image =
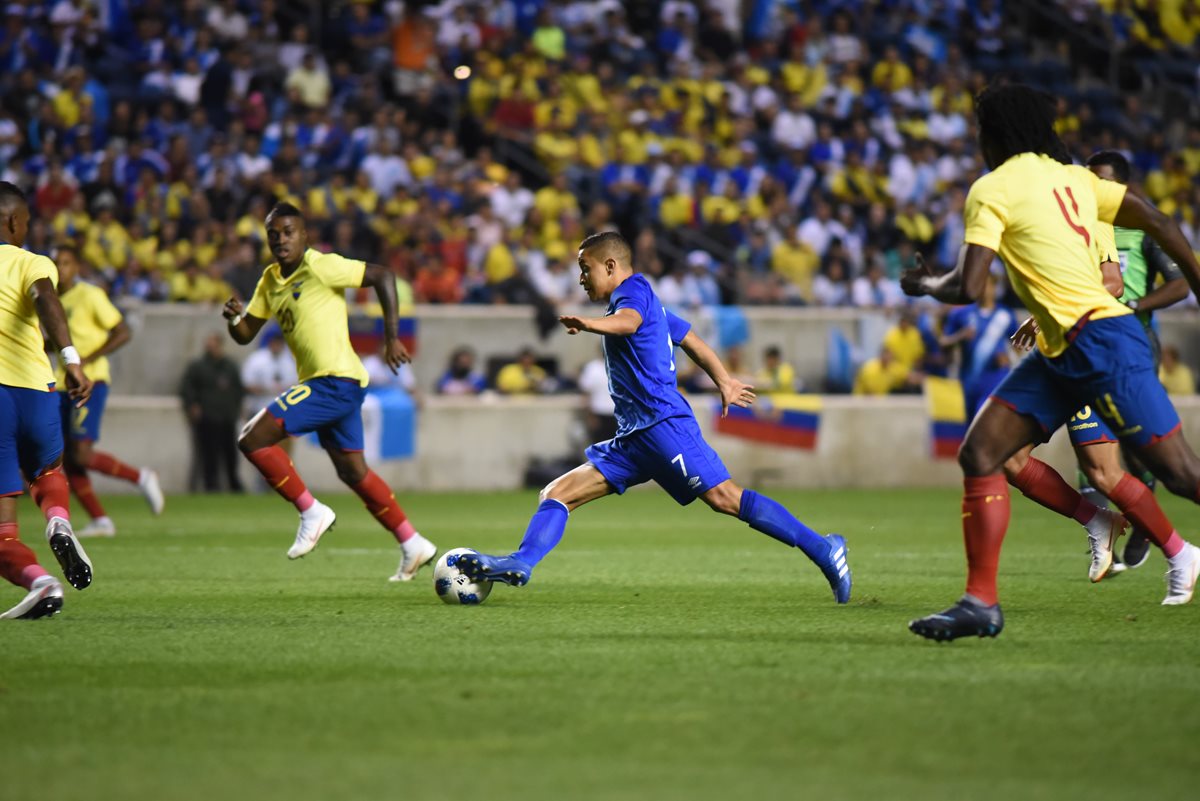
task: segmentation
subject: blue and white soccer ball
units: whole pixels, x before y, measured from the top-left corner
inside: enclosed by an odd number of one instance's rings
[[[434,587],[438,596],[447,604],[477,605],[485,601],[491,591],[493,582],[487,580],[475,581],[463,573],[456,565],[460,555],[478,553],[471,548],[457,548],[448,551],[441,556],[434,569]]]

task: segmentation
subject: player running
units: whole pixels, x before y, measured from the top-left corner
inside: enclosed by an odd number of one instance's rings
[[[565,316],[558,318],[572,336],[582,331],[601,335],[605,361],[619,429],[616,438],[590,446],[585,452],[589,462],[552,481],[539,495],[539,504],[518,550],[509,556],[470,555],[459,558],[458,566],[472,578],[496,580],[519,587],[529,582],[534,567],[560,542],[571,511],[589,502],[653,479],[683,506],[701,497],[713,510],[733,516],[789,546],[800,548],[823,572],[839,605],[849,601],[852,581],[845,540],[837,534],[822,536],[805,526],[774,500],[734,484],[721,460],[703,438],[691,407],[677,389],[673,348],[678,346],[713,379],[720,392],[724,414],[730,405],[748,407],[755,399],[753,388],[730,376],[716,354],[692,331],[689,323],[665,310],[645,277],[633,271],[629,244],[616,232],[603,232],[585,238],[579,249],[580,282],[591,300],[609,301],[604,318]]]
[[[92,565],[73,532],[69,520],[69,488],[61,470],[63,439],[53,372],[46,356],[39,321],[63,361],[69,395],[82,405],[88,398],[92,386],[81,369],[79,354],[72,345],[64,313],[55,290],[56,268],[50,259],[23,250],[30,218],[28,203],[20,189],[8,182],[0,182],[0,576],[28,591],[23,599],[0,618],[40,618],[58,613],[63,605],[63,585],[38,564],[35,554],[18,538],[17,499],[24,491],[23,474],[30,486],[30,493],[47,518],[46,537],[70,585],[84,590],[92,581]]]
[[[408,581],[437,555],[436,546],[416,531],[385,482],[367,466],[363,456],[364,440],[361,409],[369,376],[349,342],[345,288],[374,287],[384,312],[386,362],[394,372],[411,358],[396,337],[398,320],[394,279],[386,268],[310,249],[304,216],[293,204],[277,203],[265,219],[269,246],[277,261],[266,268],[244,313],[241,302],[230,298],[223,311],[232,338],[241,346],[251,342],[268,319],[274,316],[296,361],[299,382],[258,413],[242,431],[238,446],[272,488],[297,508],[301,519],[294,543],[286,554],[291,559],[301,558],[315,548],[323,534],[335,524],[335,512],[312,497],[279,443],[287,437],[316,431],[340,478],[359,496],[370,511],[399,543],[403,557],[392,581]]]
[[[82,353],[81,364],[87,368],[92,385],[91,395],[83,405],[77,405],[66,390],[65,377],[60,363],[56,379],[58,386],[63,429],[66,436],[66,455],[64,467],[70,487],[91,518],[91,522],[76,534],[80,537],[99,536],[113,537],[117,530],[94,491],[88,471],[92,470],[137,485],[155,515],[161,514],[165,502],[154,470],[129,466],[108,453],[95,450],[108,394],[111,373],[107,357],[129,341],[131,334],[121,314],[101,288],[78,279],[81,258],[73,247],[65,246],[57,249],[54,254],[58,271],[58,289],[73,341]]]
[[[1121,447],[1106,421],[1086,406],[1068,422],[1068,433],[1085,481],[1079,494],[1047,472],[1049,468],[1030,457],[1026,448],[1006,462],[1005,469],[1011,483],[1043,506],[1081,521],[1115,492],[1118,506],[1126,500],[1126,493],[1116,491],[1128,474],[1121,465],[1122,453],[1133,471],[1152,493],[1156,480],[1129,449]],[[1113,271],[1104,273],[1105,287],[1136,313],[1152,345],[1157,375],[1160,348],[1152,323],[1152,312],[1185,298],[1188,290],[1183,274],[1155,241],[1140,230],[1117,227],[1099,221],[1096,228],[1097,237],[1111,241],[1112,263],[1102,263],[1102,270],[1111,266]],[[1098,516],[1085,524],[1092,542],[1092,562],[1088,574],[1093,582],[1143,564],[1148,557],[1150,540],[1136,525],[1125,546],[1123,563],[1102,540],[1097,548]],[[1099,177],[1127,185],[1130,173],[1128,161],[1116,151],[1100,151],[1087,160],[1089,168]],[[1037,326],[1032,317],[1013,343],[1020,349],[1031,349]],[[1164,282],[1154,287],[1159,276]],[[1128,483],[1124,486],[1136,488],[1136,484]]]
[[[944,641],[965,636],[996,636],[1004,626],[995,586],[999,555],[1011,512],[1003,463],[1024,446],[1043,441],[1085,404],[1090,404],[1172,492],[1196,501],[1200,490],[1200,462],[1180,432],[1180,421],[1154,372],[1152,346],[1131,310],[1106,291],[1100,279],[1094,231],[1098,220],[1147,231],[1177,261],[1192,287],[1200,289],[1200,267],[1175,222],[1119,184],[1100,179],[1085,168],[1071,165],[1065,147],[1054,132],[1054,105],[1051,98],[1026,86],[1010,85],[987,89],[976,100],[980,147],[991,172],[975,182],[967,199],[965,245],[955,270],[933,277],[923,265],[902,275],[902,286],[909,295],[930,295],[946,303],[963,303],[979,296],[989,266],[999,252],[1014,289],[1036,319],[1038,351],[1025,358],[1001,384],[972,423],[958,457],[964,473],[963,526],[968,562],[966,594],[948,610],[909,623],[914,634]],[[1128,476],[1116,488],[1114,502],[1161,547],[1169,562],[1165,606],[1191,601],[1200,567],[1200,550],[1179,537],[1146,487]]]

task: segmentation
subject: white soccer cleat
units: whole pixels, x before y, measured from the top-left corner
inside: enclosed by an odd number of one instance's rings
[[[1091,582],[1095,583],[1101,581],[1109,571],[1113,562],[1113,548],[1117,539],[1125,533],[1127,522],[1123,515],[1110,510],[1099,509],[1093,518],[1085,526],[1088,533],[1091,556],[1091,562],[1088,575]]]
[[[157,474],[154,470],[143,468],[140,472],[138,482],[139,489],[154,515],[160,515],[164,509],[165,501]]]
[[[1197,579],[1200,574],[1200,549],[1193,545],[1187,544],[1182,552],[1169,560],[1170,568],[1166,573],[1168,592],[1161,605],[1185,605],[1191,601],[1196,587]]]
[[[397,582],[404,582],[411,581],[422,567],[433,562],[438,552],[436,545],[422,536],[418,533],[401,545],[402,553],[402,558],[396,574],[390,577],[388,581]]]
[[[64,592],[62,584],[52,576],[46,575],[34,580],[27,594],[17,605],[0,615],[0,619],[34,619],[52,616],[62,610]]]
[[[103,516],[92,520],[82,529],[76,532],[76,536],[80,538],[86,538],[105,537],[110,538],[116,535],[115,523],[108,516]]]
[[[294,543],[287,553],[288,558],[293,560],[303,557],[317,547],[319,540],[328,530],[332,528],[336,520],[336,516],[332,509],[318,501],[314,501],[313,505],[300,515],[300,523]]]
[[[69,520],[55,515],[47,523],[45,534],[51,549],[62,569],[67,582],[78,591],[89,587],[93,579],[93,566],[72,528]]]

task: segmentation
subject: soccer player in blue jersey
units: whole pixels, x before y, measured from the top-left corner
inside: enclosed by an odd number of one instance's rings
[[[579,249],[580,282],[591,300],[609,301],[604,317],[563,316],[558,319],[572,335],[584,332],[600,334],[618,423],[617,437],[587,448],[588,462],[551,482],[540,494],[540,502],[517,551],[508,556],[466,555],[457,563],[468,576],[522,586],[529,581],[534,567],[561,541],[570,512],[591,501],[654,479],[682,506],[700,498],[715,511],[738,517],[750,526],[790,546],[798,548],[822,570],[839,604],[849,601],[852,580],[844,537],[834,534],[823,536],[804,525],[773,499],[736,486],[717,454],[704,440],[690,405],[677,390],[674,350],[677,345],[713,379],[721,394],[723,413],[732,405],[747,407],[756,399],[752,387],[730,376],[717,355],[692,329],[689,323],[665,310],[645,277],[633,271],[631,248],[618,232],[603,232],[586,237]]]
[[[996,278],[989,274],[980,299],[975,303],[955,309],[947,316],[940,342],[943,348],[960,346],[960,381],[962,385],[968,420],[972,419],[986,400],[1011,369],[1008,348],[1009,339],[1016,333],[1018,325],[1015,315],[1010,309],[996,305]]]

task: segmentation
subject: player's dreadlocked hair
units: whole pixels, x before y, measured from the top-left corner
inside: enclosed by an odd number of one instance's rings
[[[579,251],[597,251],[597,255],[610,255],[618,262],[632,268],[632,251],[626,239],[618,231],[604,231],[590,235],[583,240],[579,247]]]
[[[1102,150],[1093,154],[1086,163],[1089,167],[1106,165],[1110,167],[1117,182],[1124,184],[1129,182],[1131,173],[1130,164],[1123,154],[1114,150]]]
[[[1055,132],[1056,111],[1054,98],[1050,95],[1021,84],[1006,84],[988,87],[976,97],[975,112],[979,127],[980,144],[989,167],[993,170],[1015,155],[1028,152],[1046,155],[1064,164],[1071,164],[1072,160],[1064,144]]]

